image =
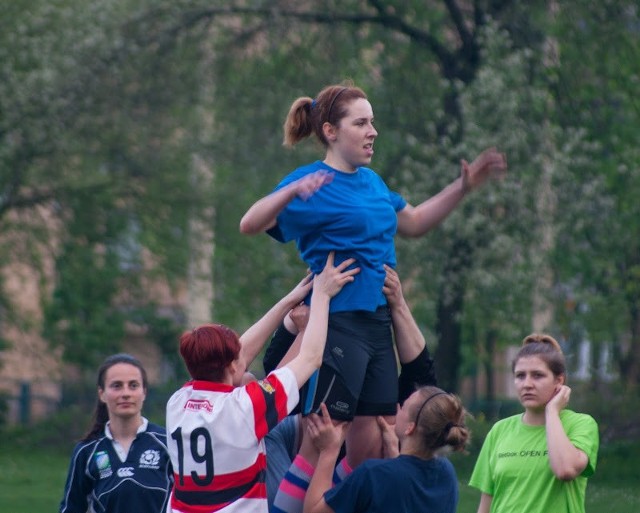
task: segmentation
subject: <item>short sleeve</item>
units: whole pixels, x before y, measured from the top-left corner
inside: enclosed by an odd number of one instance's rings
[[[597,457],[599,446],[599,437],[598,426],[595,420],[590,415],[584,414],[577,414],[577,420],[566,428],[568,437],[572,444],[587,455],[588,459],[588,463],[581,475],[585,477],[589,477],[595,473],[597,461]]]
[[[493,445],[494,430],[492,429],[488,434],[483,444],[472,473],[469,483],[469,485],[479,490],[483,493],[490,495],[494,495],[494,480],[491,472],[490,457]]]

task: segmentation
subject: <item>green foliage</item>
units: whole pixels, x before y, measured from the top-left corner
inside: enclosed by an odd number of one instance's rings
[[[65,348],[65,357],[69,362],[78,364],[83,367],[93,367],[103,359],[104,355],[120,351],[124,330],[125,315],[112,302],[117,290],[117,265],[112,254],[107,254],[104,259],[97,257],[94,248],[73,245],[68,251],[64,252],[58,266],[60,284],[57,288],[46,310],[45,332],[53,343]]]
[[[636,92],[638,81],[637,62],[640,55],[639,16],[636,2],[605,2],[593,3],[578,0],[562,6],[550,30],[557,40],[560,62],[557,68],[552,89],[557,107],[557,122],[582,127],[586,138],[591,141],[594,149],[576,168],[571,184],[564,184],[568,193],[563,199],[565,213],[558,253],[554,257],[559,280],[563,284],[561,312],[565,326],[579,326],[596,342],[619,341],[631,337],[631,350],[619,352],[619,368],[628,382],[637,383],[639,378],[640,360],[637,329],[640,300],[637,269],[640,264],[638,192],[640,188],[640,153],[637,146],[637,132],[640,125],[640,111]]]
[[[170,14],[153,10],[150,3],[124,1],[107,3],[35,2],[28,9],[15,7],[15,20],[0,48],[6,55],[3,115],[0,125],[3,151],[0,157],[0,191],[0,219],[4,236],[17,239],[55,241],[48,247],[42,243],[33,254],[53,250],[57,264],[56,287],[51,302],[46,298],[45,336],[64,348],[67,361],[89,366],[120,347],[126,322],[135,319],[134,311],[152,306],[147,283],[160,277],[172,284],[183,278],[188,258],[187,221],[194,208],[209,200],[211,191],[191,184],[189,173],[194,146],[189,143],[188,130],[193,128],[193,93],[197,79],[189,70],[189,63],[198,58],[198,47],[172,38],[169,45],[160,44],[163,32],[169,30],[173,22]],[[46,205],[49,219],[16,228],[13,215],[40,204]],[[163,322],[145,315],[145,322]],[[178,125],[173,115],[182,116]]]
[[[158,277],[176,289],[185,278],[190,256],[189,221],[214,206],[214,319],[243,329],[299,279],[304,270],[292,245],[280,246],[265,236],[243,237],[238,232],[238,220],[249,205],[270,190],[292,168],[322,155],[317,146],[305,142],[291,152],[281,147],[281,126],[289,105],[296,96],[312,96],[326,84],[352,78],[367,91],[374,107],[379,133],[374,166],[391,186],[418,204],[458,176],[459,161],[495,144],[507,152],[511,170],[505,180],[472,195],[440,228],[422,240],[398,241],[399,268],[420,326],[430,335],[437,333],[439,305],[461,303],[451,316],[462,325],[464,373],[475,373],[474,357],[489,333],[496,334],[499,346],[522,336],[532,317],[531,296],[541,269],[552,264],[557,286],[545,293],[559,305],[552,329],[566,333],[581,329],[598,339],[613,340],[630,333],[638,299],[637,195],[639,154],[637,148],[637,12],[631,3],[571,1],[552,16],[546,2],[474,4],[472,13],[454,2],[318,2],[295,5],[254,2],[207,3],[200,0],[91,2],[13,2],[0,23],[0,111],[0,230],[9,243],[0,247],[0,264],[18,258],[38,268],[43,247],[55,254],[57,287],[47,306],[46,336],[65,348],[65,358],[86,365],[119,346],[127,321],[146,329],[173,358],[171,339],[185,320],[182,311],[160,315],[145,285]],[[541,170],[550,164],[556,211],[547,219],[539,212]],[[214,175],[211,187],[193,179],[195,157],[206,162]],[[541,231],[550,225],[557,239],[553,254],[541,249]],[[51,226],[27,208],[43,204],[54,217]]]

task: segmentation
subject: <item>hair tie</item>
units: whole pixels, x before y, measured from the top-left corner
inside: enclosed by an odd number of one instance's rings
[[[448,434],[452,427],[457,427],[457,424],[456,424],[452,422],[448,422],[445,426],[444,431],[445,435]]]
[[[424,401],[419,409],[414,422],[416,423],[417,426],[422,411],[427,403],[432,399],[440,395],[449,395],[447,392],[441,391],[430,396]]]
[[[316,99],[314,98],[311,103],[310,108],[312,110],[316,107],[317,103]]]

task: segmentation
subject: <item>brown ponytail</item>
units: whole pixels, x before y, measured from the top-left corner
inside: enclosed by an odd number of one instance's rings
[[[283,126],[284,132],[283,144],[290,148],[313,133],[325,148],[329,145],[324,135],[323,126],[326,121],[337,127],[340,122],[347,114],[347,105],[357,98],[368,99],[363,90],[353,85],[352,81],[345,81],[344,84],[326,86],[318,94],[315,99],[308,97],[299,97],[291,105]]]

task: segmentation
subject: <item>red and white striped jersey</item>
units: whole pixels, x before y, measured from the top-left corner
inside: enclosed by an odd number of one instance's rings
[[[214,512],[235,513],[267,513],[267,505],[265,479],[266,469],[266,455],[263,437],[294,408],[299,399],[297,383],[294,374],[284,366],[262,379],[237,388],[225,384],[206,381],[190,381],[172,395],[167,404],[166,426],[169,452],[174,471],[175,480],[171,494],[169,511],[177,513],[210,513]]]

